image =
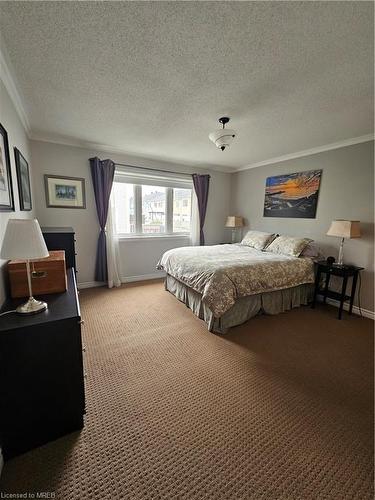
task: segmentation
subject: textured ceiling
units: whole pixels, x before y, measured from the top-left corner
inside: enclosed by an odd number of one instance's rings
[[[0,27],[5,46],[24,100],[34,136],[88,141],[122,149],[128,153],[202,165],[215,165],[235,168],[274,157],[370,133],[373,127],[373,2],[50,2],[14,2],[0,2]],[[220,152],[208,139],[208,133],[216,128],[218,118],[223,115],[231,116],[230,126],[239,133],[230,149]]]

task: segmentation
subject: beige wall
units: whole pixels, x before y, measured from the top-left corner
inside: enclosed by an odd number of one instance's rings
[[[14,198],[16,211],[12,212],[0,212],[0,248],[2,243],[5,230],[9,218],[30,218],[34,216],[34,212],[19,211],[19,199],[15,164],[14,149],[16,146],[29,163],[30,173],[30,180],[32,185],[31,165],[31,161],[28,137],[14,106],[8,94],[6,88],[0,79],[0,121],[8,133],[9,149]],[[5,261],[0,260],[0,306],[6,298],[6,272]],[[32,197],[33,205],[35,208],[35,199],[32,191]]]
[[[88,159],[94,156],[98,156],[103,159],[109,157],[114,161],[153,168],[161,168],[173,171],[210,173],[211,177],[209,200],[207,210],[205,229],[206,240],[208,244],[219,243],[229,236],[227,231],[224,227],[225,219],[229,212],[230,196],[230,174],[216,172],[147,159],[142,159],[133,157],[38,141],[31,141],[31,145],[34,170],[34,176],[36,211],[41,224],[47,226],[72,226],[76,232],[78,279],[79,283],[92,283],[94,279],[95,256],[99,229]],[[148,276],[155,273],[155,267],[160,256],[167,250],[174,247],[187,245],[189,241],[185,238],[173,239],[161,238],[146,240],[122,240],[120,244],[121,260],[121,276],[125,278],[144,276]],[[45,199],[43,175],[48,174],[73,176],[85,178],[86,190],[86,202],[87,208],[83,210],[71,209],[47,208]]]
[[[231,201],[232,212],[244,216],[250,228],[293,235],[310,237],[318,242],[326,256],[331,255],[338,257],[339,239],[325,236],[331,221],[336,218],[356,220],[361,220],[362,239],[345,240],[344,262],[364,267],[361,298],[363,308],[374,311],[374,158],[374,142],[364,143],[325,152],[305,157],[251,169],[233,174],[232,180]],[[272,218],[263,217],[265,182],[268,176],[290,173],[314,169],[323,169],[316,218],[312,219]]]
[[[345,261],[363,266],[362,306],[374,312],[374,247],[373,243],[374,225],[373,207],[374,199],[374,178],[373,141],[356,145],[231,174],[211,171],[210,193],[205,228],[207,244],[213,244],[228,240],[230,234],[224,227],[225,218],[230,213],[237,213],[246,217],[249,227],[287,234],[309,236],[318,242],[325,254],[337,256],[339,241],[325,235],[331,221],[336,218],[360,220],[363,233],[361,240],[347,240],[345,246]],[[5,87],[0,80],[0,120],[8,133],[14,195],[16,212],[0,212],[0,244],[3,237],[7,221],[11,217],[32,217],[36,215],[42,225],[59,226],[73,226],[77,234],[77,242],[79,277],[81,283],[93,282],[97,236],[99,230],[88,162],[88,158],[97,155],[102,158],[109,156],[115,161],[154,168],[163,168],[175,171],[206,171],[185,166],[115,154],[111,154],[75,147],[29,140]],[[268,176],[311,169],[323,169],[316,219],[291,219],[263,218],[263,209],[265,180]],[[178,240],[164,239],[149,241],[134,240],[121,242],[122,267],[121,271],[122,277],[146,276],[154,273],[157,260],[164,251],[175,246],[185,245],[187,241],[183,239]],[[87,210],[46,208],[43,178],[45,173],[85,177],[86,183]],[[31,173],[33,212],[20,212],[13,149],[16,145],[29,162]],[[5,273],[4,262],[0,261],[1,276],[0,283],[0,304],[5,300]]]

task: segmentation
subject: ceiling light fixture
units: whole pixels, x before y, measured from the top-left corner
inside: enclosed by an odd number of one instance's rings
[[[225,129],[225,124],[229,123],[230,117],[222,117],[218,120],[222,125],[222,129],[214,131],[209,134],[209,138],[215,145],[215,146],[223,151],[230,145],[236,135],[235,131],[231,129]]]

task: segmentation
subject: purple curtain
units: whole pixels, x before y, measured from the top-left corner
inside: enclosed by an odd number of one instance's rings
[[[207,206],[209,187],[210,175],[205,175],[194,174],[192,175],[194,187],[197,198],[200,223],[200,244],[201,246],[205,244],[205,240],[204,235],[203,228],[205,220]]]
[[[105,229],[108,214],[109,202],[114,176],[115,170],[115,166],[114,162],[108,159],[106,160],[101,160],[97,157],[89,159],[95,197],[97,212],[100,228],[100,232],[97,247],[95,274],[95,281],[107,281],[108,278],[107,265],[106,236]]]

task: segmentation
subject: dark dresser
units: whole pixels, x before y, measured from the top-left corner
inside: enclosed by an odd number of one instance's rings
[[[80,310],[76,286],[74,269],[68,269],[68,292],[37,296],[48,303],[48,310],[32,316],[22,316],[12,313],[0,317],[0,441],[4,459],[8,459],[83,427],[83,418],[85,411],[84,381]],[[1,312],[13,309],[26,299],[10,299],[3,307]]]
[[[76,257],[75,242],[76,242],[74,229],[70,227],[43,227],[41,228],[48,250],[65,250],[66,266],[74,268],[77,272],[76,261]]]

